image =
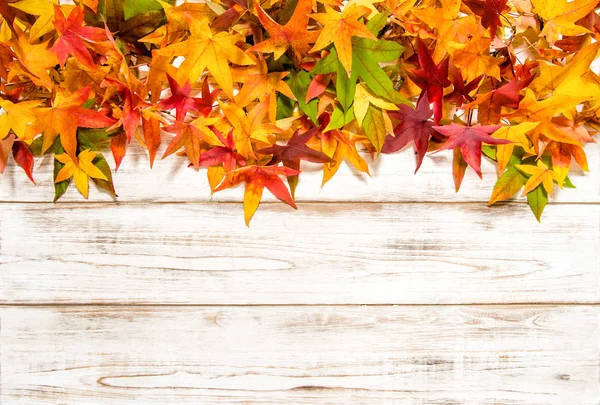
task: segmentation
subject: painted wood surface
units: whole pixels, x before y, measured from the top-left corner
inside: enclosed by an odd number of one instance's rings
[[[383,155],[371,165],[371,177],[356,171],[344,162],[335,177],[321,189],[322,173],[319,165],[303,162],[300,182],[296,194],[298,201],[413,202],[488,202],[497,178],[496,165],[484,159],[482,163],[483,181],[473,171],[468,170],[459,193],[455,192],[452,177],[452,151],[427,156],[419,172],[414,175],[415,165],[412,147],[401,152],[391,155]],[[187,166],[185,158],[174,156],[155,162],[154,168],[150,169],[145,151],[133,143],[118,172],[113,174],[119,202],[242,201],[243,187],[216,193],[211,196],[204,168],[197,172]],[[11,160],[0,180],[0,202],[51,202],[54,197],[51,156],[36,159],[34,177],[38,184],[34,186]],[[585,173],[574,163],[571,176],[573,183],[579,188],[558,190],[555,202],[600,202],[600,147],[596,144],[588,144],[586,148],[591,173]],[[92,185],[90,196],[91,201],[112,201],[112,197]],[[79,202],[84,200],[73,185],[62,198],[63,202]],[[114,168],[112,157],[109,151],[105,154],[110,166]],[[276,201],[269,193],[264,192],[265,201]],[[167,140],[165,137],[162,148],[157,156],[161,156]]]
[[[282,204],[266,204],[260,208],[249,229],[244,226],[241,205],[235,204],[2,204],[0,215],[0,303],[51,303],[204,304],[385,304],[554,303],[600,303],[600,263],[600,205],[549,205],[542,224],[538,224],[526,205],[510,204],[489,209],[478,204],[302,204],[297,212]]]
[[[600,307],[554,306],[263,307],[65,307],[0,308],[2,327],[2,404],[149,404],[325,404],[460,404],[595,405],[599,400]]]

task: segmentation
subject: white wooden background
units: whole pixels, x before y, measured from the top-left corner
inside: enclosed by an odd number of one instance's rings
[[[87,203],[71,188],[60,203],[54,204],[50,158],[36,161],[36,186],[28,183],[20,168],[9,166],[0,180],[0,405],[41,404],[380,404],[599,405],[600,393],[600,148],[592,144],[588,149],[592,173],[571,176],[578,189],[561,191],[539,225],[522,200],[490,208],[485,205],[496,177],[494,165],[485,164],[483,183],[469,171],[460,194],[454,194],[451,175],[451,152],[426,159],[421,171],[415,176],[412,150],[384,157],[374,165],[372,180],[345,167],[320,191],[320,173],[307,166],[298,189],[299,212],[279,203],[262,204],[249,229],[244,226],[240,188],[211,198],[204,174],[186,168],[182,157],[158,161],[150,172],[144,151],[134,146],[115,177],[118,203],[94,188]]]

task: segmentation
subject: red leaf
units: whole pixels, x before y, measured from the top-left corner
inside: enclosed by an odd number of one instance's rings
[[[448,56],[436,66],[427,47],[422,40],[418,37],[418,58],[421,69],[417,70],[408,70],[407,72],[411,80],[427,94],[429,101],[434,104],[434,121],[436,125],[439,124],[443,114],[443,100],[444,88],[450,86],[451,82],[448,78],[449,60]]]
[[[474,126],[462,126],[454,124],[443,126],[434,126],[433,129],[449,137],[446,141],[435,153],[444,150],[459,148],[466,163],[473,168],[480,178],[482,177],[481,170],[481,157],[482,153],[481,148],[483,143],[498,145],[499,144],[506,144],[511,142],[506,140],[493,138],[489,135],[501,127],[500,125],[490,126],[482,126],[478,124]]]
[[[382,148],[382,152],[387,154],[399,151],[412,141],[417,152],[417,166],[415,172],[416,173],[421,165],[428,148],[428,142],[430,138],[435,132],[433,128],[433,123],[430,119],[434,113],[430,108],[427,95],[425,92],[418,102],[416,110],[405,105],[399,105],[399,110],[390,112],[390,117],[397,119],[401,121],[394,129],[394,136],[388,135]]]
[[[22,167],[25,172],[30,180],[35,184],[32,174],[33,167],[34,161],[32,153],[25,143],[18,141],[12,145],[12,150],[14,159],[17,164]]]
[[[117,135],[111,139],[110,146],[116,165],[115,171],[118,170],[123,158],[126,154],[127,140],[127,136],[125,132],[122,132]]]

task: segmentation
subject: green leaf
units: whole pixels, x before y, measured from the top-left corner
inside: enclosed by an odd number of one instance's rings
[[[285,118],[291,117],[293,112],[295,101],[282,94],[278,94],[277,99],[277,109],[276,118],[277,120]]]
[[[353,106],[345,113],[340,107],[336,107],[332,113],[330,121],[328,125],[325,129],[324,132],[335,129],[338,129],[351,122],[355,118]]]
[[[386,127],[382,111],[377,107],[370,105],[365,116],[363,123],[363,127],[366,135],[376,149],[378,154],[381,152],[386,136]]]
[[[541,216],[546,205],[548,201],[548,197],[547,193],[541,184],[529,193],[527,195],[528,204],[539,222],[541,222]]]
[[[154,0],[123,0],[123,11],[125,20],[128,20],[139,14],[142,14],[148,11],[155,11],[163,9],[161,5],[158,1]]]
[[[575,189],[576,187],[572,182],[568,176],[566,176],[564,181],[563,184],[563,188],[568,188]]]
[[[294,95],[298,101],[298,105],[301,111],[305,113],[317,125],[317,113],[318,101],[316,98],[307,103],[305,102],[307,90],[311,82],[311,78],[308,72],[302,70],[296,73],[293,73],[288,76],[288,83]]]
[[[492,205],[497,202],[509,199],[519,192],[526,182],[526,177],[513,166],[509,166],[509,167],[497,181],[495,185],[488,205]]]
[[[318,61],[315,65],[311,71],[312,74],[325,74],[332,73],[337,71],[337,66],[339,62],[335,48],[331,47],[330,53],[324,58]]]
[[[70,183],[70,179],[68,179],[54,184],[55,190],[55,196],[53,201],[56,202],[66,191]],[[59,160],[54,159],[54,166],[53,179],[56,179],[60,171],[64,166],[63,164],[58,161]],[[61,144],[56,145],[56,141],[52,148],[55,149],[55,154],[61,154],[65,152]]]
[[[374,40],[366,38],[352,37],[353,52],[352,73],[351,80],[356,81],[359,76],[374,94],[397,104],[405,104],[413,107],[412,103],[395,90],[391,80],[379,65],[379,63],[387,62],[391,62],[399,58],[404,51],[404,47],[395,42],[383,40]]]
[[[357,79],[353,73],[351,77],[348,77],[345,69],[342,64],[338,60],[337,64],[336,83],[336,92],[338,100],[344,111],[348,111],[354,100]]]
[[[78,129],[77,134],[78,144],[81,150],[90,149],[95,151],[100,150],[100,146],[104,143],[109,142],[111,137],[122,132],[122,128],[117,128],[110,131],[106,131],[106,129]]]
[[[374,16],[370,19],[366,25],[369,30],[373,33],[373,35],[377,36],[381,30],[385,27],[390,11],[386,10]]]
[[[102,154],[98,154],[93,160],[92,163],[104,174],[108,181],[101,179],[91,178],[94,183],[99,187],[109,192],[112,197],[117,197],[114,187],[111,170],[108,163]]]
[[[482,148],[482,153],[487,157],[492,160],[497,161],[497,151],[495,147],[487,145],[483,145]]]

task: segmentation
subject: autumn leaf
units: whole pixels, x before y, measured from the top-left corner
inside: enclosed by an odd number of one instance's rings
[[[526,177],[512,164],[498,179],[495,185],[488,205],[491,206],[497,202],[506,200],[512,197],[518,193],[526,182]]]
[[[319,35],[320,31],[308,31],[307,27],[309,20],[309,16],[312,10],[313,0],[299,0],[292,16],[288,22],[283,26],[274,21],[263,9],[257,1],[255,7],[258,18],[265,30],[269,34],[269,38],[251,47],[250,50],[266,53],[273,53],[274,60],[278,59],[290,48],[295,67],[299,65],[303,58],[310,50]]]
[[[218,117],[200,117],[190,122],[185,122],[177,121],[170,125],[163,128],[166,132],[177,134],[170,143],[164,153],[162,159],[174,153],[183,147],[188,157],[197,171],[200,165],[201,142],[205,142],[211,145],[223,146],[221,142],[209,127],[215,124],[219,121]]]
[[[300,170],[300,163],[302,160],[314,163],[326,163],[332,160],[322,152],[309,147],[305,144],[316,135],[320,127],[315,127],[300,135],[298,130],[295,131],[292,137],[288,140],[286,145],[277,145],[256,151],[261,154],[268,154],[272,155],[269,165],[275,165],[282,161],[284,166],[296,170]],[[296,187],[298,183],[298,175],[288,176],[288,183],[290,186],[292,196],[294,196]]]
[[[323,28],[315,44],[309,52],[314,52],[324,48],[333,42],[340,61],[346,72],[349,78],[353,69],[352,58],[352,37],[358,37],[369,38],[375,40],[376,38],[363,23],[357,20],[371,12],[367,7],[354,5],[350,5],[340,14],[329,6],[325,6],[326,13],[320,13],[312,14],[311,18],[322,24]]]
[[[235,141],[232,129],[225,138],[215,127],[211,127],[211,129],[223,146],[216,146],[205,152],[200,155],[200,166],[206,167],[217,166],[222,164],[226,172],[234,171],[237,168],[238,164],[244,166],[246,162],[244,157],[235,151]]]
[[[463,0],[463,4],[470,8],[473,13],[481,17],[481,25],[485,28],[489,28],[492,37],[496,36],[498,28],[502,26],[500,19],[500,17],[506,8],[507,0]]]
[[[60,6],[54,5],[55,18],[54,25],[59,36],[52,47],[51,50],[57,53],[59,64],[64,65],[69,55],[71,55],[85,66],[92,70],[97,70],[98,68],[86,46],[86,41],[95,42],[99,42],[107,39],[104,29],[86,26],[82,26],[84,18],[84,12],[83,7],[75,7],[66,19]]]
[[[289,205],[295,209],[297,208],[287,188],[279,176],[290,176],[299,174],[300,171],[281,166],[259,166],[253,165],[243,167],[227,173],[221,184],[215,188],[215,192],[219,191],[245,183],[244,202],[244,213],[246,226],[249,226],[251,220],[259,205],[265,187],[276,197]]]
[[[517,125],[509,125],[503,126],[492,134],[493,138],[506,140],[512,142],[507,144],[501,144],[497,145],[497,155],[498,169],[501,174],[505,169],[513,154],[514,147],[519,146],[523,148],[527,154],[533,155],[535,154],[530,141],[526,134],[536,128],[539,124],[539,122],[525,122]]]
[[[34,84],[50,89],[54,86],[49,74],[50,68],[54,67],[58,62],[57,55],[48,48],[50,40],[37,44],[31,44],[23,32],[17,29],[17,41],[13,41],[13,50],[18,59],[17,61],[13,62],[8,80],[12,80],[13,76],[19,72],[16,66],[21,65],[23,68],[21,73],[29,75]]]
[[[481,168],[481,148],[483,143],[494,145],[508,144],[510,141],[492,138],[490,135],[499,129],[501,126],[483,126],[478,124],[471,126],[463,126],[455,124],[441,126],[434,126],[433,129],[448,137],[444,144],[434,153],[445,150],[459,148],[465,161],[477,174],[480,178],[482,177]]]
[[[500,79],[500,69],[498,65],[498,58],[489,55],[491,40],[483,37],[479,37],[468,42],[465,46],[453,53],[453,60],[456,65],[460,67],[466,81],[470,81],[483,74],[498,80]]]
[[[189,38],[183,42],[171,45],[158,51],[158,54],[172,57],[184,55],[185,59],[177,71],[177,82],[184,82],[188,80],[193,83],[201,76],[206,68],[215,79],[225,94],[233,99],[233,85],[229,61],[238,65],[251,65],[255,62],[235,44],[241,39],[239,35],[225,32],[213,33],[207,24],[189,17],[189,24],[191,33]]]
[[[533,11],[546,21],[542,30],[539,35],[544,36],[550,45],[554,44],[560,35],[570,35],[570,36],[583,34],[590,31],[583,27],[575,24],[579,20],[584,17],[594,9],[598,5],[598,0],[576,0],[572,1],[564,0],[530,0],[534,8]]]
[[[428,148],[428,142],[430,138],[435,132],[433,128],[433,121],[430,120],[433,115],[433,112],[430,107],[426,92],[418,102],[416,110],[404,105],[399,106],[399,111],[390,113],[390,116],[401,122],[394,128],[394,135],[387,135],[382,151],[387,154],[399,151],[411,142],[413,142],[417,153],[417,164],[415,174],[419,169]]]
[[[268,106],[264,103],[257,104],[247,113],[241,108],[233,104],[226,104],[220,103],[221,108],[225,116],[233,127],[233,131],[237,152],[246,158],[255,157],[253,147],[252,140],[258,141],[267,144],[271,143],[269,136],[283,131],[275,125],[263,123],[268,111]]]
[[[36,22],[33,24],[29,33],[32,39],[36,39],[50,32],[54,29],[53,23],[54,15],[54,6],[58,2],[55,0],[21,0],[14,3],[9,3],[10,6],[32,15],[37,16]],[[65,8],[68,6],[63,5],[60,7]]]
[[[244,68],[238,68],[234,70],[232,75],[234,82],[238,82],[243,84],[239,92],[234,98],[235,103],[241,107],[245,107],[253,101],[257,99],[262,102],[268,102],[268,115],[269,119],[273,124],[276,120],[277,102],[277,93],[280,93],[291,99],[296,100],[295,97],[287,83],[283,80],[290,72],[273,72],[269,73],[267,66],[264,60],[258,59],[255,66]]]
[[[522,196],[525,196],[541,184],[549,196],[551,196],[554,188],[554,183],[557,179],[555,174],[541,159],[537,159],[537,166],[529,165],[515,165],[516,168],[522,172],[530,176],[527,181],[523,190]]]
[[[108,179],[92,162],[99,152],[87,149],[79,153],[80,154],[73,160],[69,154],[63,154],[55,155],[55,159],[64,165],[55,178],[55,183],[59,183],[68,179],[73,178],[77,188],[86,200],[88,197],[89,187],[88,182],[89,178],[94,178],[108,181]]]
[[[176,110],[176,119],[182,121],[189,110],[200,112],[203,115],[208,115],[212,111],[216,98],[220,92],[220,89],[210,91],[207,79],[204,80],[202,90],[202,97],[191,97],[191,84],[187,80],[184,85],[180,86],[178,82],[174,78],[167,74],[168,80],[171,91],[171,96],[160,101],[156,107],[164,111],[174,109]]]
[[[26,137],[31,138],[41,132],[44,136],[42,152],[48,149],[53,143],[55,138],[60,134],[60,140],[67,154],[74,160],[76,159],[77,137],[77,128],[100,128],[107,127],[115,122],[114,120],[99,112],[84,108],[82,104],[88,100],[91,90],[91,86],[87,86],[70,95],[68,95],[59,89],[51,107],[37,108],[35,111],[36,119],[33,125],[29,127],[26,132]]]
[[[35,121],[36,116],[33,110],[33,108],[39,105],[41,101],[25,101],[15,104],[9,100],[4,100],[0,99],[0,108],[4,111],[0,116],[0,139],[4,139],[8,135],[11,130],[19,138],[25,138],[26,128]]]
[[[436,65],[425,43],[419,37],[418,42],[418,58],[421,69],[416,70],[409,70],[408,73],[412,81],[427,94],[428,99],[434,106],[434,121],[436,125],[439,124],[443,114],[443,101],[444,89],[452,84],[448,78],[449,59],[445,58],[443,61]]]

